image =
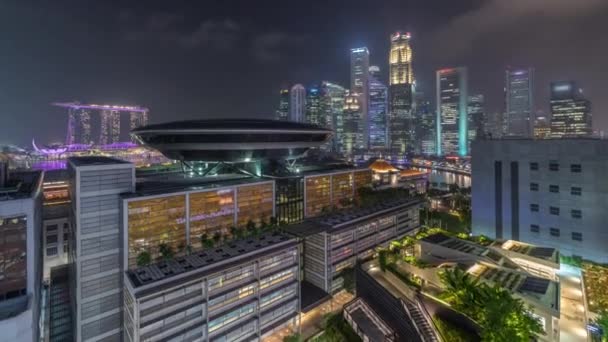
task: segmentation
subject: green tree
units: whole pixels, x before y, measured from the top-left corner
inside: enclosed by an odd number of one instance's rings
[[[592,322],[602,328],[603,332],[603,334],[601,338],[601,342],[608,342],[608,311],[604,310],[600,312],[596,318],[592,320]],[[600,338],[598,338],[594,337],[594,341],[600,341]]]
[[[215,245],[219,245],[222,239],[222,234],[219,232],[215,232],[213,236],[213,240]]]
[[[174,254],[174,252],[171,246],[166,243],[162,243],[158,245],[159,249],[159,252],[161,256],[161,258],[166,260],[169,259],[173,258]]]
[[[145,266],[150,264],[151,260],[151,256],[149,252],[144,250],[137,255],[136,262],[138,266]]]
[[[229,229],[230,233],[232,238],[237,238],[238,236],[238,231],[239,229],[235,226],[231,226]]]
[[[299,334],[295,333],[295,334],[290,335],[283,338],[283,342],[301,342],[302,340],[301,336]]]
[[[378,251],[378,256],[380,269],[384,272],[385,272],[388,265],[388,255],[389,251],[383,248]]]
[[[214,247],[214,241],[211,239],[209,237],[207,233],[203,233],[201,236],[201,245],[205,248],[209,249]]]
[[[344,290],[352,294],[356,293],[355,292],[355,276],[354,269],[351,267],[344,269],[340,272],[340,276],[342,277],[343,281],[343,286]]]
[[[249,234],[253,234],[256,227],[255,222],[253,220],[249,220],[246,224],[246,228]]]

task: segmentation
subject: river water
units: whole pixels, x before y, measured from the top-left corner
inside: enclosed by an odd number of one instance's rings
[[[459,174],[446,171],[431,170],[429,174],[428,179],[430,184],[430,188],[447,189],[450,184],[455,184],[462,188],[466,188],[471,186],[471,177],[467,175]],[[428,169],[419,169],[421,170],[428,171]]]

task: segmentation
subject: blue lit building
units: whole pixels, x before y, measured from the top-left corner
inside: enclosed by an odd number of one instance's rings
[[[468,155],[468,121],[467,70],[464,66],[457,68],[449,68],[436,71],[436,91],[437,97],[436,101],[437,109],[437,156],[450,155],[455,155],[464,156]]]
[[[305,118],[305,122],[308,123],[318,125],[323,127],[327,126],[326,118],[323,114],[321,107],[321,101],[322,93],[320,87],[317,85],[313,85],[307,89],[306,93]]]
[[[507,69],[505,79],[505,102],[506,108],[505,113],[506,135],[518,137],[532,137],[533,116],[534,110],[533,105],[534,71],[531,67],[526,69]]]
[[[369,129],[369,148],[376,150],[383,150],[387,148],[388,140],[387,133],[388,90],[387,86],[378,80],[377,75],[379,71],[379,67],[370,67],[369,84],[369,94],[368,119]]]

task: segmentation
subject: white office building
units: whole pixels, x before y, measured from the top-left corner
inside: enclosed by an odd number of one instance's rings
[[[535,140],[526,139],[482,140],[474,142],[472,161],[472,230],[475,235],[482,234],[492,238],[512,239],[557,248],[563,255],[574,255],[602,263],[608,262],[608,231],[604,225],[608,220],[608,182],[605,175],[608,168],[608,141],[580,138],[576,139],[557,139]]]

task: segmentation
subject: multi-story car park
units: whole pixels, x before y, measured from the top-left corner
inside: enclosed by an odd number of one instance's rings
[[[373,206],[338,212],[314,219],[289,227],[289,231],[303,239],[304,257],[304,279],[329,293],[335,293],[342,289],[343,280],[339,273],[345,269],[353,267],[357,260],[365,260],[372,256],[376,247],[385,246],[391,241],[416,232],[419,227],[419,209],[422,201],[408,198],[399,200],[381,203]]]
[[[299,307],[299,257],[296,239],[283,233],[268,233],[258,237],[233,241],[216,248],[130,270],[125,273],[124,300],[124,341],[260,341],[268,334],[287,325],[297,326]]]

